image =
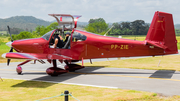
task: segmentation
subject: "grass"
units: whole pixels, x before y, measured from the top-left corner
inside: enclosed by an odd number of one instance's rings
[[[7,61],[7,59],[1,57],[2,54],[5,53],[9,52],[10,48],[10,47],[7,46],[6,43],[9,42],[8,37],[0,37],[0,40],[4,40],[3,41],[0,45],[0,63],[6,63]],[[21,60],[11,59],[11,62],[19,62],[23,60]]]
[[[173,70],[180,71],[180,59],[179,61],[180,55],[170,55],[168,56],[163,56],[151,57],[145,58],[131,59],[117,60],[109,61],[93,62],[93,64],[88,63],[84,63],[84,66],[96,67],[99,66],[111,68],[113,67],[114,68],[127,68],[138,69],[142,69],[159,70]]]
[[[7,42],[9,42],[8,37],[2,36],[1,35],[0,40],[2,40],[6,43]]]
[[[7,34],[7,31],[0,31],[0,33]]]
[[[125,35],[123,35],[122,38],[135,40],[144,41],[146,37],[145,35],[141,35],[133,36],[129,35],[131,36]]]
[[[2,79],[5,81],[0,81],[0,86],[1,84],[0,91],[0,97],[1,101],[32,101],[45,98],[54,96],[59,95],[66,90],[69,90],[70,93],[71,91],[73,96],[81,101],[146,101],[144,100],[151,101],[165,101],[163,100],[170,101],[175,101],[180,100],[180,96],[165,97],[157,94],[155,93],[140,91],[130,90],[116,89],[104,88],[92,87],[84,86],[70,85],[64,84],[50,83],[44,82],[30,81],[18,80],[6,79]],[[63,101],[64,99],[64,97],[59,97],[51,99],[44,101]],[[69,97],[70,99],[68,100],[73,101],[77,101],[71,97]]]
[[[126,35],[122,36],[122,38],[129,39],[142,41],[145,40],[146,36],[142,35],[141,37],[141,35],[137,36],[139,35],[135,36],[131,36]],[[179,50],[180,48],[180,36],[176,36],[176,40],[178,41],[177,46]]]
[[[2,57],[1,56],[4,52],[5,53],[9,52],[10,48],[11,47],[9,47],[4,43],[2,44],[0,44],[0,59],[0,63],[6,63],[7,61],[8,60]],[[23,60],[11,59],[11,62],[19,62]]]

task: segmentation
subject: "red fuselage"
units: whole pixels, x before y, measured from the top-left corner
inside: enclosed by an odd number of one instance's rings
[[[48,40],[46,40],[42,38],[30,39],[20,40],[14,41],[12,45],[15,50],[22,53],[34,53],[38,54],[38,57],[43,59],[44,57],[48,57],[49,54],[55,54],[64,55],[70,57],[74,60],[81,60],[82,58],[86,59],[101,58],[122,57],[141,56],[149,56],[160,55],[164,55],[164,50],[157,47],[154,47],[150,45],[146,45],[146,42],[144,41],[138,41],[126,39],[111,37],[104,36],[93,34],[91,33],[78,30],[73,31],[87,37],[86,40],[77,41],[73,41],[73,38],[71,38],[70,47],[70,49],[66,49],[52,48],[49,47],[49,43],[50,39]]]

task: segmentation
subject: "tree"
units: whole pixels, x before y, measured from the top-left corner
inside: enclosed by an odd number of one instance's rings
[[[33,33],[38,33],[39,35],[40,36],[41,36],[50,31],[54,29],[57,29],[58,27],[57,28],[58,24],[59,23],[56,22],[52,23],[48,26],[47,27],[43,26],[37,26],[36,28],[36,32]]]
[[[114,35],[119,35],[123,33],[122,30],[122,25],[121,24],[116,22],[116,23],[111,24],[113,25],[113,27],[109,33],[109,34]]]
[[[13,40],[17,40],[30,38],[34,38],[34,36],[32,35],[33,34],[27,31],[22,31],[24,32],[21,32],[17,35],[12,35]],[[9,39],[10,41],[10,38]]]
[[[107,25],[105,21],[103,18],[99,18],[97,19],[91,19],[90,18],[89,23],[85,28],[85,30],[90,32],[99,34],[103,34],[107,31],[108,27],[108,23]]]
[[[122,28],[125,28],[130,29],[131,26],[129,25],[132,23],[128,22],[122,22],[121,24]]]
[[[55,23],[51,23],[48,27],[47,25],[47,29],[51,30],[59,28],[58,27],[58,23],[57,22],[53,22]]]
[[[104,22],[106,21],[102,18],[97,18],[99,19],[90,19],[89,21],[89,25],[91,23],[100,22]]]
[[[114,28],[113,26],[112,30],[108,33],[110,34],[113,35],[146,35],[148,31],[149,27],[149,24],[147,24],[142,20],[136,20],[132,22],[113,23]]]
[[[131,23],[132,30],[133,32],[132,31],[133,35],[144,35],[145,33],[143,32],[147,32],[145,30],[145,22],[142,20],[136,20],[132,22]]]
[[[52,23],[48,26],[47,27],[43,26],[38,26],[37,25],[36,30],[31,33],[32,32],[26,31],[20,32],[20,33],[16,35],[12,35],[13,40],[25,39],[30,38],[35,38],[40,37],[46,33],[54,29],[57,29],[58,27],[57,28],[58,24],[59,23],[55,22],[53,23]],[[9,39],[10,41],[10,38]]]

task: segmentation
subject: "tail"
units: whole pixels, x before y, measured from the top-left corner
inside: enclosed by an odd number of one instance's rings
[[[158,12],[155,12],[154,16],[152,21],[148,32],[145,40],[147,43],[148,44],[153,45],[160,48],[164,49],[164,54],[174,54],[178,53],[177,47],[177,43],[174,27],[173,19],[172,14],[156,11]]]

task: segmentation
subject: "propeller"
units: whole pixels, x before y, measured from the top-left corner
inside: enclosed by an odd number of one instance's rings
[[[12,36],[11,35],[9,26],[7,26],[8,30],[9,33],[11,38],[11,42],[13,42]],[[11,60],[12,59],[7,59],[7,64],[9,67],[9,64]],[[12,46],[9,52],[13,52],[13,48]]]
[[[13,42],[13,40],[10,32],[10,28],[11,27],[7,26],[8,30],[9,33],[11,38],[11,42]]]

